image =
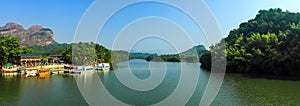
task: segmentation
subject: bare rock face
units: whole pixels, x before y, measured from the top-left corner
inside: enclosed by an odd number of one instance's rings
[[[54,40],[54,35],[52,30],[48,28],[43,28],[42,26],[38,25],[34,25],[30,27],[30,28],[26,30],[23,26],[15,23],[8,23],[5,26],[1,27],[0,28],[0,35],[12,35],[12,37],[15,37],[20,39],[20,43],[21,47],[32,46],[36,46],[34,45],[41,46],[45,46],[56,42]]]

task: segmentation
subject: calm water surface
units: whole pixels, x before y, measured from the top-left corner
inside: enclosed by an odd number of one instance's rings
[[[70,75],[55,75],[48,78],[41,79],[33,78],[26,78],[20,75],[16,76],[8,76],[0,75],[0,105],[55,105],[59,106],[74,105],[88,105],[78,89],[74,76]],[[182,67],[180,63],[154,63],[157,64],[163,64],[167,67],[162,68],[160,67],[150,68],[156,71],[167,69],[165,78],[157,87],[149,91],[137,91],[124,86],[118,79],[115,73],[117,71],[124,71],[130,68],[135,76],[140,79],[146,79],[152,74],[149,70],[149,63],[142,60],[131,60],[133,61],[117,63],[114,71],[106,72],[100,72],[90,73],[98,76],[109,92],[112,96],[125,103],[133,105],[150,105],[162,101],[174,92],[179,82],[181,73],[186,72],[194,72],[199,70],[194,70],[201,64],[193,63],[182,63]],[[300,105],[300,81],[271,80],[259,78],[251,78],[230,74],[231,75],[226,75],[221,89],[218,95],[212,104],[213,105],[225,105],[229,106],[236,105]],[[200,70],[199,75],[199,80],[195,91],[190,99],[187,103],[187,105],[198,105],[201,99],[202,94],[210,74],[206,71]],[[179,70],[184,67],[184,70]]]

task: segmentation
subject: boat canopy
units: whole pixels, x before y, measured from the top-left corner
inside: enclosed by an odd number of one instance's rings
[[[14,66],[13,65],[12,63],[8,63],[6,64],[5,65],[5,66],[10,67]]]

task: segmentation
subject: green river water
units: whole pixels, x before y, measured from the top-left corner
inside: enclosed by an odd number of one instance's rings
[[[102,83],[110,94],[119,101],[131,105],[149,105],[158,103],[163,101],[171,95],[179,85],[181,73],[198,72],[199,74],[199,78],[196,87],[194,91],[181,91],[181,93],[192,93],[191,97],[186,101],[186,105],[199,105],[205,87],[209,78],[210,73],[202,70],[194,70],[201,65],[198,63],[151,63],[141,60],[130,60],[132,61],[117,63],[114,70],[107,72],[98,72],[90,73],[101,79]],[[23,105],[27,106],[38,105],[54,105],[58,106],[77,105],[88,105],[89,103],[85,100],[78,87],[75,79],[76,75],[54,75],[48,78],[41,79],[35,78],[27,78],[21,75],[13,76],[8,76],[0,75],[0,106],[5,105]],[[247,77],[237,74],[226,74],[221,89],[217,96],[211,105],[215,106],[222,105],[228,106],[243,105],[300,105],[300,81],[274,80],[259,78],[253,78]],[[160,84],[156,87],[148,91],[140,91],[134,90],[126,86],[119,81],[116,72],[121,72],[127,70],[130,66],[131,71],[137,79],[147,79],[151,74],[148,67],[152,65],[153,67],[149,69],[156,71],[166,70],[166,74]],[[180,96],[177,96],[178,101],[174,101],[172,105],[176,104],[176,102],[181,102]],[[155,64],[163,64],[156,67]],[[181,70],[182,66],[185,69]],[[188,81],[183,83],[189,83]]]

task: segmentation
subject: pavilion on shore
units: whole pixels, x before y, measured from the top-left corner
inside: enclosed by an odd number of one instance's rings
[[[21,54],[21,64],[25,66],[26,67],[36,66],[40,64],[42,58],[37,54]]]

